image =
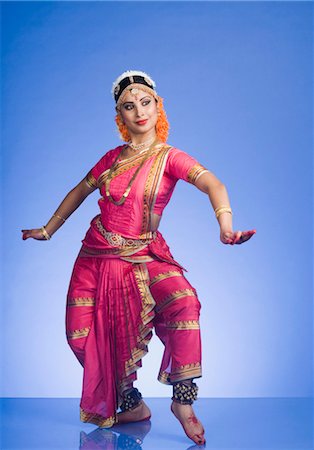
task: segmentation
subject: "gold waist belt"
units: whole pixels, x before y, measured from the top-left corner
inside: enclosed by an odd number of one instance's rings
[[[96,220],[97,227],[100,232],[105,238],[109,243],[111,245],[115,247],[137,247],[149,244],[156,238],[157,234],[156,232],[146,233],[151,237],[143,239],[138,239],[126,238],[121,235],[117,233],[107,231],[104,227],[101,221],[100,215]]]

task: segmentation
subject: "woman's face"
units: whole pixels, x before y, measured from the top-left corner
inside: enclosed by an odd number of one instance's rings
[[[135,135],[144,134],[151,134],[152,129],[155,129],[158,117],[157,103],[154,97],[141,89],[136,89],[134,94],[128,90],[124,96],[121,104],[120,105],[120,114],[128,130],[131,137]]]

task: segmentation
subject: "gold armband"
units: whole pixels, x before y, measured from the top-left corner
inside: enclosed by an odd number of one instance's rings
[[[192,167],[189,171],[187,177],[189,183],[194,184],[201,175],[206,172],[209,172],[205,167],[198,163]]]
[[[88,186],[91,187],[98,187],[98,185],[97,181],[93,175],[92,175],[91,171],[89,171],[85,178],[85,180]]]

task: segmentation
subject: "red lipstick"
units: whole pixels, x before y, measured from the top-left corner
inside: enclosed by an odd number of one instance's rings
[[[146,124],[147,120],[148,119],[144,120],[143,120],[136,122],[138,125],[142,125]]]

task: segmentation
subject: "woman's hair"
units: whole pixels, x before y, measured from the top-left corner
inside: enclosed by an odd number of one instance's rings
[[[162,142],[166,142],[168,137],[168,132],[170,127],[169,124],[163,104],[163,99],[159,95],[158,98],[157,105],[158,109],[158,117],[156,125],[156,133],[158,137]],[[117,113],[115,120],[116,124],[117,124],[120,137],[123,141],[128,142],[132,139],[131,138],[128,132],[127,126],[122,122],[121,116]]]

